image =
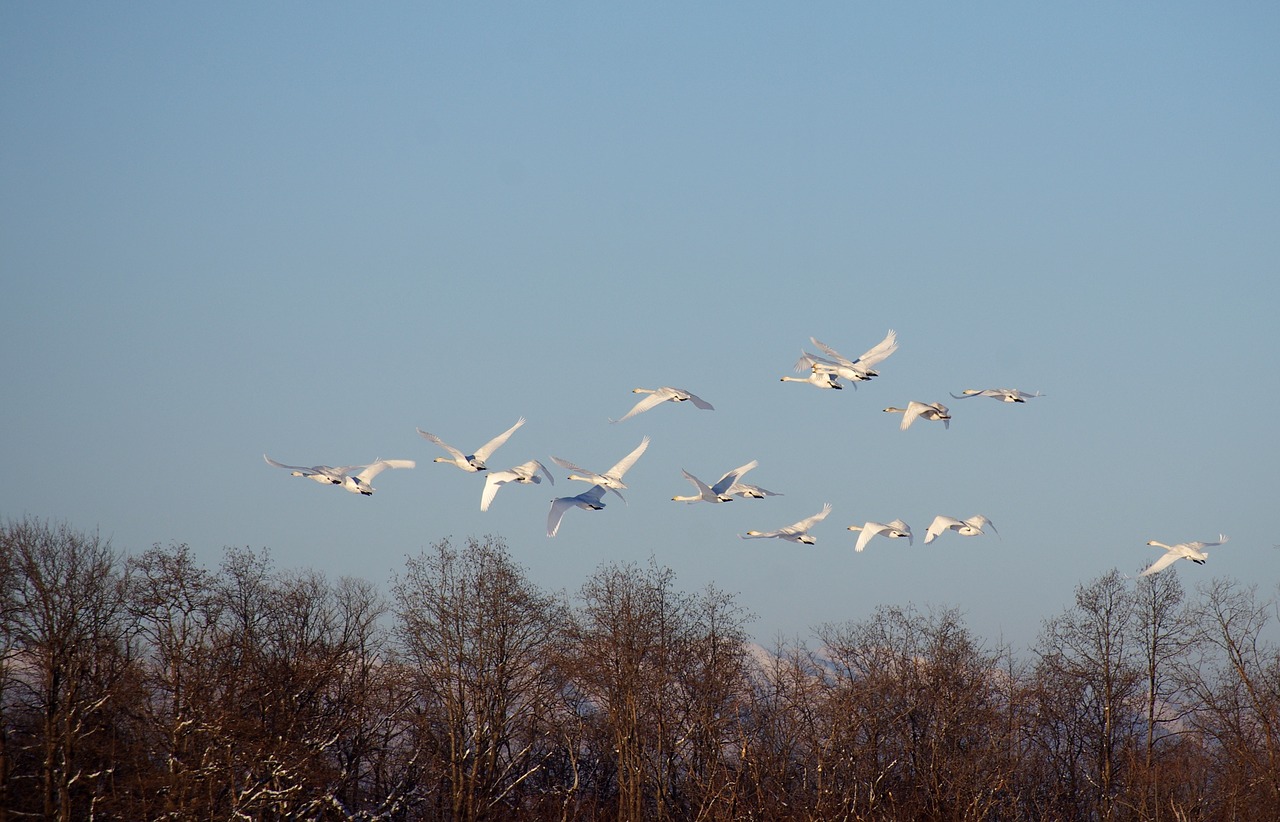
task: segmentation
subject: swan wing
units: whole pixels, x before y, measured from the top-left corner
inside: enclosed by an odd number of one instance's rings
[[[872,538],[883,530],[885,526],[879,523],[867,522],[860,529],[860,533],[854,548],[856,552],[862,552]]]
[[[937,515],[928,527],[926,533],[924,544],[930,543],[948,529],[963,524],[958,519],[944,515]]]
[[[1139,576],[1147,576],[1158,572],[1167,567],[1181,557],[1176,551],[1169,550],[1164,555],[1160,557],[1146,569],[1139,574]]]
[[[885,359],[897,350],[898,345],[895,331],[890,329],[884,339],[871,348],[854,362],[862,370],[872,367]]]
[[[810,337],[811,342],[830,357],[831,357],[835,364],[852,367],[854,362],[846,358],[833,348],[818,340],[814,337]]]
[[[576,506],[577,502],[577,497],[560,497],[552,500],[547,521],[547,536],[552,538],[556,536],[565,512],[571,508]]]
[[[352,468],[363,468],[355,477],[366,484],[383,471],[387,469],[414,468],[416,464],[415,460],[395,459],[378,460],[365,466],[356,466]]]
[[[692,402],[697,409],[704,410],[714,410],[714,406],[698,396],[690,392],[687,391],[683,392],[687,395],[688,401]]]
[[[503,445],[511,435],[527,421],[522,416],[514,425],[499,435],[495,437],[474,452],[475,458],[481,462],[487,462],[493,452]]]
[[[443,441],[435,435],[417,428],[419,435],[440,447],[444,450],[457,461],[465,464],[467,461],[466,456],[459,450]]]
[[[487,511],[501,486],[518,478],[519,474],[514,469],[505,471],[488,472],[485,479],[480,505],[480,511]]]
[[[903,413],[903,418],[900,424],[900,430],[907,430],[910,426],[926,407],[924,404],[916,401],[910,401],[907,407]]]
[[[554,486],[554,479],[545,466],[539,461],[535,459],[521,464],[513,469],[532,482],[538,482],[537,474],[540,472]]]
[[[631,452],[607,471],[605,472],[605,476],[620,480],[625,473],[630,469],[645,451],[650,443],[650,438],[646,435],[637,447]]]
[[[1197,551],[1201,551],[1205,548],[1221,545],[1230,539],[1225,535],[1220,534],[1217,542],[1196,541],[1187,543],[1187,546],[1196,550]]]
[[[717,492],[693,475],[682,469],[682,474],[696,489],[702,501],[717,502],[718,500]],[[699,500],[687,500],[691,503]]]
[[[317,467],[307,467],[287,465],[274,460],[264,454],[264,459],[269,465],[297,472],[303,476],[310,476],[325,473],[325,472],[317,470]]]
[[[610,423],[618,423],[644,412],[669,399],[671,395],[664,393],[664,389],[658,389],[653,392],[648,394],[636,403],[625,415],[618,419],[610,419]]]
[[[826,518],[831,511],[832,507],[830,503],[826,503],[821,511],[796,523],[781,530],[783,533],[794,534],[807,532],[812,526]]]
[[[757,460],[753,460],[748,463],[731,470],[722,475],[710,488],[717,494],[724,494],[731,488],[738,483],[742,476],[759,465]]]
[[[982,532],[986,527],[990,527],[992,531],[998,535],[998,531],[994,525],[986,516],[979,514],[962,521],[966,524]]]

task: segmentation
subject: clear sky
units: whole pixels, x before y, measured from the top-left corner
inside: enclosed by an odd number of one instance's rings
[[[738,595],[757,638],[809,637],[818,623],[866,618],[878,604],[958,606],[981,638],[1026,646],[1078,585],[1115,567],[1134,574],[1160,553],[1144,543],[1232,537],[1205,565],[1175,564],[1185,584],[1227,575],[1275,592],[1280,318],[1280,8],[1272,3],[662,3],[96,4],[0,3],[0,386],[0,516],[65,520],[130,552],[177,541],[216,566],[225,546],[268,547],[278,565],[388,582],[405,558],[444,537],[501,536],[538,585],[573,592],[602,561],[656,559],[689,591],[711,584]],[[493,458],[499,469],[538,457],[558,483],[503,489],[489,512],[478,511],[481,477],[430,462],[442,453],[415,426],[470,450],[523,417],[529,420]],[[856,356],[894,328],[901,344],[874,382],[841,393],[781,382],[811,335]],[[653,445],[626,477],[630,492],[600,512],[570,511],[556,539],[544,535],[550,497],[587,490],[549,462],[553,454],[602,471],[649,434]],[[417,459],[417,470],[382,473],[370,498],[322,487],[263,464],[263,452],[286,463],[344,465],[385,457]],[[706,479],[758,458],[751,480],[785,496],[713,506],[671,502],[690,490],[681,468]],[[668,404],[614,426],[640,387],[683,386],[715,404],[714,413]],[[990,516],[1001,535],[921,544],[926,524],[937,514]],[[922,421],[904,433],[882,407],[942,399],[955,414],[950,430]],[[915,546],[879,538],[858,555],[848,524],[901,517],[916,530]],[[834,505],[811,547],[735,535],[781,527],[820,510]],[[950,399],[948,392],[1002,385],[1047,395],[1024,405]]]

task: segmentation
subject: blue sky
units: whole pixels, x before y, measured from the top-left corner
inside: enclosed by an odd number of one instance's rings
[[[1025,647],[1079,584],[1114,568],[1134,574],[1158,554],[1144,543],[1232,537],[1204,566],[1174,565],[1188,587],[1218,574],[1257,583],[1271,595],[1280,573],[1275,527],[1280,285],[1280,13],[1273,4],[641,4],[101,4],[0,5],[0,310],[5,421],[0,439],[0,516],[54,518],[107,536],[124,552],[183,541],[214,566],[227,546],[268,547],[278,565],[387,582],[406,557],[444,537],[501,536],[538,585],[573,592],[602,561],[656,559],[690,591],[711,584],[739,595],[757,637],[808,636],[818,623],[863,618],[881,603],[958,606],[980,637]],[[558,484],[503,489],[488,513],[477,510],[482,479],[430,461],[441,452],[413,428],[472,449],[524,416],[529,420],[494,457],[500,469],[536,457],[550,466]],[[780,382],[812,335],[853,356],[893,328],[901,344],[874,382],[840,393]],[[585,490],[548,461],[552,454],[603,470],[647,436],[654,444],[627,476],[629,504],[569,513],[555,540],[543,534],[550,497]],[[264,465],[262,453],[291,464],[353,464],[379,457],[418,459],[417,470],[383,473],[371,499],[323,488]],[[758,458],[751,480],[785,496],[714,506],[670,502],[690,490],[681,468],[706,479]],[[615,426],[639,386],[683,386],[717,405],[714,413],[669,404]],[[990,516],[1001,538],[920,540],[936,513]],[[814,547],[736,537],[800,519],[833,503]],[[917,531],[916,545],[878,540],[857,556],[847,524],[901,517]],[[883,406],[942,399],[955,414],[950,430],[920,422],[904,433]],[[1022,407],[946,396],[964,388],[1008,385],[1047,395]]]

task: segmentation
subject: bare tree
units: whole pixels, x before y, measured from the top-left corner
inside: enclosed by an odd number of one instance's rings
[[[130,626],[124,606],[124,592],[119,559],[106,541],[68,528],[28,519],[7,524],[0,532],[0,549],[11,572],[6,622],[6,644],[11,650],[8,663],[16,710],[27,712],[35,720],[31,742],[39,783],[22,792],[37,801],[23,809],[49,820],[69,820],[88,817],[98,799],[110,792],[105,787],[113,765],[109,753],[112,731],[110,704],[130,668]]]
[[[1140,714],[1142,674],[1140,663],[1130,640],[1134,601],[1123,576],[1114,570],[1092,582],[1076,587],[1075,607],[1046,621],[1037,648],[1036,693],[1039,722],[1035,737],[1052,766],[1041,778],[1062,786],[1051,812],[1076,818],[1093,816],[1105,820],[1113,818],[1116,800],[1124,784],[1121,768],[1136,741],[1136,729]]]
[[[1192,717],[1193,726],[1214,743],[1219,761],[1216,785],[1220,811],[1224,818],[1260,819],[1280,818],[1280,650],[1264,642],[1265,631],[1271,620],[1271,604],[1258,601],[1255,589],[1221,578],[1202,589],[1191,619],[1200,628],[1198,654],[1187,658],[1182,668],[1184,683],[1198,707]]]
[[[421,758],[428,793],[436,785],[448,804],[431,809],[432,814],[461,821],[512,817],[519,806],[519,787],[545,765],[550,707],[557,699],[553,677],[548,673],[563,620],[563,607],[532,585],[499,540],[470,541],[459,551],[444,540],[406,563],[405,573],[394,584],[399,652],[410,672],[415,698],[414,744]]]

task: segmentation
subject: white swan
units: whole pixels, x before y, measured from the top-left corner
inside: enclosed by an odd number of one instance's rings
[[[346,471],[354,470],[355,466],[336,467],[323,465],[308,467],[286,465],[276,461],[264,454],[264,460],[270,465],[289,470],[292,476],[307,478],[322,484],[342,485]]]
[[[962,536],[976,536],[984,534],[983,527],[990,526],[993,532],[998,533],[993,523],[983,515],[975,515],[967,519],[963,520],[943,515],[937,515],[927,529],[923,544],[928,544],[947,530],[953,530]]]
[[[1221,545],[1228,541],[1228,536],[1220,534],[1217,542],[1207,542],[1197,541],[1168,545],[1155,540],[1148,541],[1147,545],[1161,547],[1167,552],[1146,569],[1138,576],[1146,576],[1159,572],[1177,560],[1184,558],[1198,564],[1204,564],[1209,555],[1203,548]]]
[[[353,475],[349,473],[344,476],[342,486],[347,491],[371,497],[375,490],[370,484],[373,478],[386,469],[400,469],[416,467],[416,461],[405,459],[392,459],[386,460],[380,459],[365,466],[355,466],[349,470],[362,469],[357,473]]]
[[[618,495],[625,503],[625,499],[618,490],[628,488],[622,481],[622,477],[635,463],[647,448],[651,439],[646,435],[635,449],[605,472],[599,473],[588,471],[568,461],[558,457],[552,456],[552,460],[562,467],[572,472],[568,475],[568,479],[588,482],[602,486]]]
[[[813,370],[811,374],[805,378],[801,378],[786,376],[781,377],[780,380],[785,381],[808,383],[819,388],[828,389],[843,389],[843,385],[841,384],[837,375],[831,372]]]
[[[436,436],[421,429],[416,429],[420,436],[436,444],[449,453],[450,457],[437,457],[433,461],[439,463],[448,463],[468,472],[475,472],[487,470],[486,462],[499,447],[504,444],[511,434],[526,422],[522,416],[513,426],[487,443],[470,455],[464,455],[461,451],[446,443]]]
[[[862,552],[870,540],[879,533],[889,538],[908,538],[909,544],[913,544],[913,537],[910,527],[899,518],[888,523],[868,522],[861,526],[855,525],[848,526],[848,530],[861,532],[855,545],[855,552]]]
[[[631,393],[640,393],[649,395],[635,404],[626,415],[616,420],[610,419],[611,424],[623,421],[650,409],[664,402],[681,402],[690,401],[698,408],[702,410],[714,410],[713,406],[701,398],[683,389],[668,386],[664,386],[656,389],[634,388]]]
[[[547,522],[547,537],[556,537],[563,515],[571,508],[577,507],[589,510],[600,510],[606,507],[602,499],[606,489],[603,485],[596,485],[582,493],[575,496],[556,498],[552,500]]]
[[[786,527],[772,531],[764,532],[752,530],[744,534],[738,534],[741,539],[756,538],[776,538],[803,544],[813,545],[817,542],[808,532],[813,525],[822,520],[831,512],[831,503],[826,503],[820,512]]]
[[[879,375],[873,367],[896,351],[898,346],[895,330],[889,330],[885,338],[855,360],[850,360],[831,347],[813,337],[810,338],[811,342],[830,357],[830,361],[811,355],[805,355],[813,359],[811,366],[814,370],[830,368],[841,377],[855,382],[868,380]]]
[[[702,501],[713,503],[729,502],[734,500],[730,490],[740,477],[758,465],[758,461],[753,461],[727,472],[718,479],[713,485],[709,486],[688,472],[682,469],[682,473],[698,492],[697,496],[673,496],[671,500],[692,503]]]
[[[1017,389],[1003,388],[993,388],[989,389],[964,389],[960,395],[951,393],[952,398],[963,399],[975,396],[987,396],[1006,403],[1025,403],[1026,400],[1042,396],[1040,392],[1029,393]]]
[[[505,471],[491,471],[487,472],[480,505],[480,511],[487,511],[500,487],[506,483],[513,482],[524,484],[540,484],[542,478],[538,476],[539,470],[553,486],[554,479],[541,462],[535,459],[521,464]]]
[[[906,408],[887,407],[882,410],[888,413],[903,413],[904,417],[900,425],[900,430],[906,430],[918,418],[943,422],[945,428],[949,428],[949,422],[951,418],[948,408],[940,403],[925,403],[912,400]]]

